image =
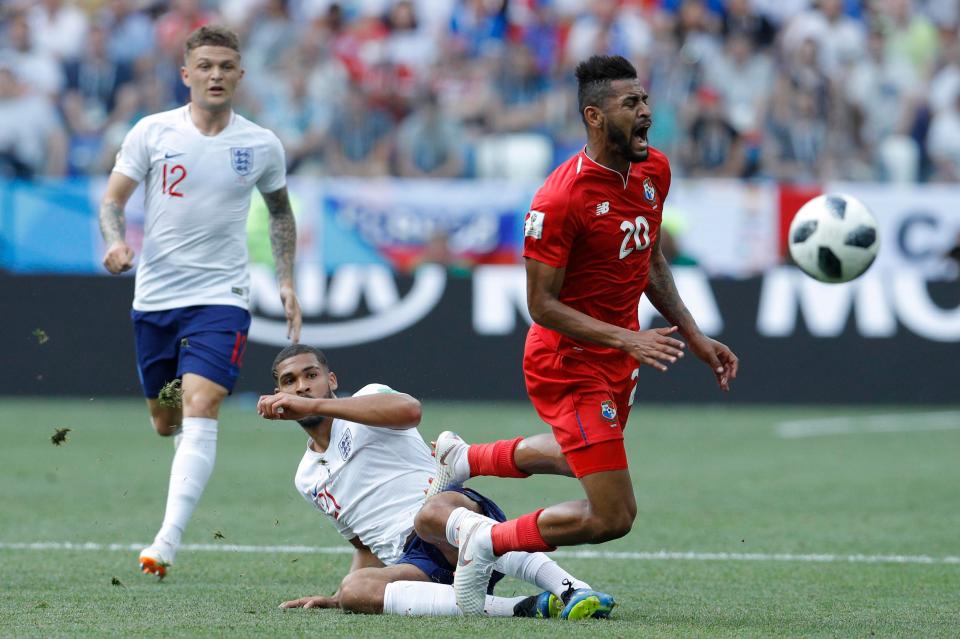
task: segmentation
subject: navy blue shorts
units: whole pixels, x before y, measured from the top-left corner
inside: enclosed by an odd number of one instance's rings
[[[443,553],[435,546],[424,541],[415,533],[406,544],[403,555],[396,564],[410,564],[420,569],[434,582],[443,584],[452,585],[453,581],[454,566],[450,565]],[[482,514],[499,522],[505,521],[506,517],[502,510],[491,500],[471,489],[462,487],[449,490],[466,495],[481,507]],[[487,590],[488,594],[492,594],[495,584],[505,576],[500,572],[493,571]]]
[[[186,373],[197,374],[218,384],[231,391],[237,381],[244,354],[251,317],[247,310],[230,305],[202,305],[159,311],[132,311],[138,371],[145,397],[152,399],[157,398],[162,386]]]

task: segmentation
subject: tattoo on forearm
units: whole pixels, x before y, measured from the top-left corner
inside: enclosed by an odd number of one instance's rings
[[[102,236],[107,245],[111,244],[118,241],[124,241],[125,237],[125,216],[122,207],[113,201],[104,201],[100,207],[99,220]]]
[[[681,332],[696,330],[696,322],[680,297],[668,264],[663,258],[651,260],[648,282],[645,292],[648,298],[657,311],[672,325],[678,326]]]
[[[274,258],[277,281],[281,284],[293,284],[293,275],[296,244],[296,224],[286,188],[282,188],[272,193],[263,194],[270,216],[269,224],[272,253]]]

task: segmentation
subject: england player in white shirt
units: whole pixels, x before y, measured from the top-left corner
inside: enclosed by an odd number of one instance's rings
[[[139,373],[154,429],[162,436],[176,436],[164,521],[152,544],[139,553],[142,571],[164,577],[174,558],[187,523],[207,483],[215,462],[219,407],[236,382],[242,362],[250,321],[248,308],[249,284],[246,242],[246,221],[254,186],[262,192],[270,213],[270,236],[290,340],[297,342],[302,318],[292,279],[297,230],[286,190],[284,151],[276,135],[233,112],[231,104],[243,72],[237,35],[224,27],[204,26],[186,40],[182,82],[191,89],[189,105],[141,119],[125,138],[101,203],[100,226],[107,249],[102,263],[114,275],[132,269],[134,253],[126,241],[124,207],[140,182],[145,182],[145,226],[132,311]],[[161,388],[177,378],[182,382],[182,406],[162,405],[158,398]]]
[[[483,515],[502,521],[506,516],[492,501],[470,489],[458,488],[440,493],[425,503],[426,491],[435,471],[435,463],[417,428],[422,413],[418,400],[381,384],[369,384],[349,398],[337,398],[338,381],[322,352],[305,344],[287,346],[277,355],[272,370],[278,393],[260,398],[257,411],[267,419],[296,419],[311,438],[294,478],[297,491],[328,518],[342,536],[356,548],[349,572],[333,596],[306,597],[282,603],[283,608],[340,608],[349,612],[412,615],[460,615],[452,585],[460,524],[465,517]],[[595,612],[582,599],[572,600],[571,593],[589,591],[589,586],[568,573],[544,554],[516,552],[501,556],[489,585],[484,610],[487,615],[582,618]],[[493,597],[493,585],[505,573],[544,589],[543,594],[527,597]]]

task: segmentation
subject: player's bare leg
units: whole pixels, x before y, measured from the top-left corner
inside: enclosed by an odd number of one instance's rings
[[[527,474],[549,474],[573,477],[574,475],[558,443],[552,434],[545,433],[524,438],[514,450],[513,459],[514,463],[518,469]]]
[[[215,462],[219,407],[229,391],[222,386],[199,375],[187,373],[182,378],[183,400],[182,440],[176,450],[172,464],[164,519],[163,523],[152,544],[140,553],[140,563],[142,571],[163,578],[174,559],[183,532],[207,484]]]
[[[445,431],[438,436],[434,446],[437,468],[436,474],[427,494],[431,497],[451,488],[459,487],[469,478],[475,476],[490,476],[523,478],[533,474],[551,474],[569,476],[573,474],[554,437],[550,434],[541,434],[526,438],[518,437],[511,440],[501,440],[485,444],[468,444],[454,432]]]
[[[588,474],[580,479],[586,495],[586,500],[566,502],[543,509],[536,521],[541,537],[549,546],[562,546],[601,543],[622,537],[629,533],[637,512],[636,502],[628,469]]]
[[[339,591],[339,605],[344,611],[365,614],[380,614],[385,612],[384,605],[385,593],[389,583],[403,581],[414,581],[419,582],[430,581],[427,576],[421,569],[409,564],[400,564],[381,568],[364,568],[350,573],[343,579]]]
[[[146,399],[153,427],[158,435],[165,437],[174,436],[180,432],[182,420],[182,411],[181,407],[177,407],[162,405],[159,399]]]

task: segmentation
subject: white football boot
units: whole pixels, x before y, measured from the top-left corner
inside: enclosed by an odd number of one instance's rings
[[[470,470],[467,452],[469,445],[453,431],[444,431],[438,437],[435,444],[434,452],[436,460],[436,474],[427,491],[428,498],[446,490],[461,486],[470,476]]]
[[[491,530],[496,521],[478,514],[472,514],[463,519],[458,532],[459,547],[457,564],[454,576],[454,587],[457,604],[463,615],[483,615],[487,591],[492,572],[497,558],[493,552]]]
[[[167,544],[159,543],[155,543],[142,550],[139,556],[139,562],[141,571],[146,574],[154,574],[161,580],[166,576],[168,568],[172,566],[175,553],[175,549]]]

